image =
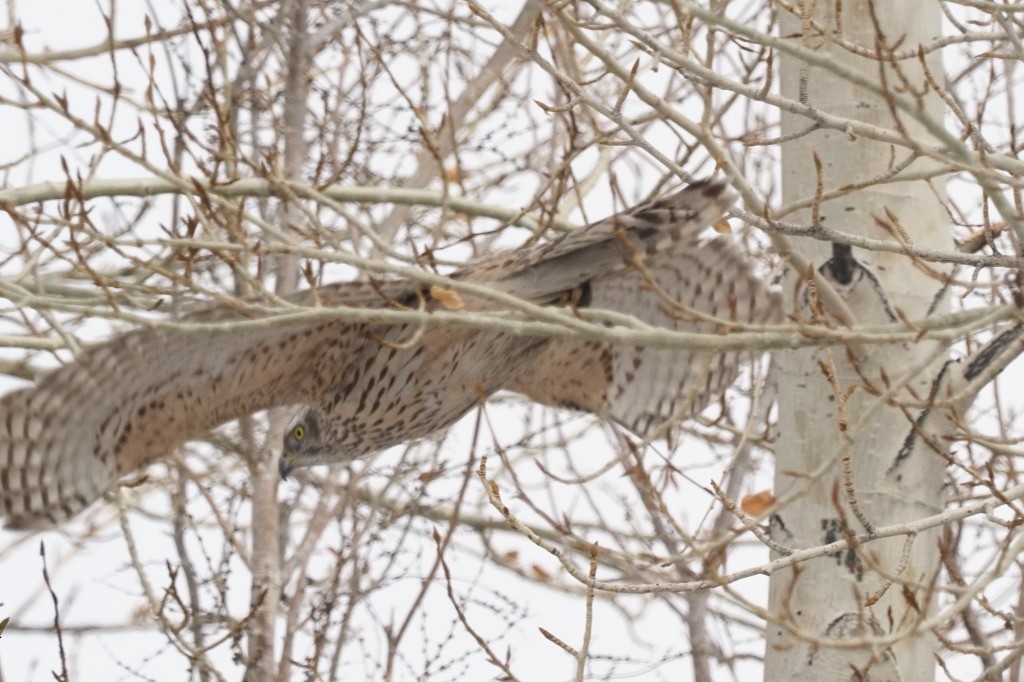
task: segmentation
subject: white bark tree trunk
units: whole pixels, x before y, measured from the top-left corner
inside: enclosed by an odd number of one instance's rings
[[[898,407],[912,397],[905,388],[896,393],[896,405],[879,403],[868,387],[882,391],[909,375],[908,385],[925,400],[942,360],[920,367],[937,349],[933,343],[781,352],[776,484],[777,500],[797,495],[771,519],[772,540],[791,549],[812,547],[934,514],[941,509],[945,459],[913,433],[911,419],[920,409]],[[771,575],[770,610],[776,620],[768,623],[765,680],[834,680],[857,679],[915,681],[934,680],[934,640],[929,632],[915,632],[915,624],[929,613],[939,572],[938,533],[930,532],[878,540]],[[898,61],[901,76],[887,63],[882,80],[879,60],[860,56],[835,43],[837,38],[873,51],[893,46],[905,52],[941,33],[939,3],[874,0],[873,14],[869,0],[805,3],[813,16],[782,18],[781,35],[817,55],[829,55],[838,67],[813,66],[793,55],[779,54],[782,94],[829,113],[904,132],[927,148],[937,145],[921,123],[922,115],[941,122],[941,100],[924,85],[923,70],[915,57]],[[783,205],[813,199],[818,177],[813,156],[820,158],[825,197],[819,207],[820,225],[852,234],[893,240],[896,234],[881,227],[889,210],[914,245],[949,250],[951,241],[941,179],[870,182],[893,171],[912,151],[828,130],[813,130],[813,120],[782,112]],[[793,244],[818,267],[831,262],[821,272],[845,299],[859,325],[925,317],[941,296],[941,283],[919,271],[904,255],[853,250],[851,260],[826,241],[802,239]],[[796,316],[811,321],[815,298],[806,285],[806,273],[790,272],[786,294]],[[840,75],[842,69],[873,81],[920,107],[918,115],[896,109],[881,95]],[[811,224],[813,209],[805,208],[779,219]],[[900,176],[920,173],[934,166],[917,159]],[[829,198],[840,187],[863,183],[868,187]],[[934,60],[927,65],[941,83],[941,64]],[[848,401],[841,396],[856,384]]]

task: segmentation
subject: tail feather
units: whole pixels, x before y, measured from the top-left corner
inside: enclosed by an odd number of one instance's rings
[[[519,373],[510,388],[544,404],[590,411],[619,422],[642,438],[671,434],[675,421],[698,413],[735,381],[741,367],[754,356],[750,351],[708,352],[566,340],[554,342]],[[781,294],[770,289],[755,271],[751,258],[727,236],[719,235],[703,241],[698,238],[672,241],[666,248],[643,260],[647,273],[628,268],[596,276],[590,282],[590,307],[629,314],[652,326],[677,331],[715,334],[730,323],[773,324],[783,320]],[[667,296],[668,300],[652,288],[648,274]],[[700,313],[713,319],[703,320],[687,311]]]

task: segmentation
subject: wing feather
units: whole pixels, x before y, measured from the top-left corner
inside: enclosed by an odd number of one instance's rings
[[[84,350],[70,363],[41,378],[34,386],[0,396],[0,514],[11,528],[37,527],[69,518],[105,492],[120,476],[139,469],[226,421],[271,407],[301,402],[329,389],[358,355],[367,335],[363,325],[343,322],[277,324],[267,319],[267,325],[220,331],[186,331],[142,328]],[[417,289],[411,282],[343,283],[294,295],[290,302],[307,306],[317,301],[327,305],[380,306],[409,298]],[[187,316],[183,322],[217,322],[260,317],[246,310],[216,304]]]
[[[709,225],[719,218],[735,200],[735,196],[724,182],[708,180],[691,184],[680,191],[567,233],[548,243],[520,249],[504,256],[488,259],[471,267],[461,274],[466,280],[489,283],[498,289],[528,300],[542,302],[600,276],[605,276],[627,268],[631,254],[655,254],[675,244],[689,244]]]

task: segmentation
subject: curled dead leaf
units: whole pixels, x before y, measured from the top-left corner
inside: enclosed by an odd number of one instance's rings
[[[429,290],[431,297],[439,302],[445,309],[454,311],[461,310],[465,307],[465,304],[457,292],[437,285],[432,285]]]
[[[744,497],[741,502],[741,508],[744,513],[751,516],[758,517],[764,514],[775,502],[773,493],[769,490],[764,490]]]
[[[417,477],[418,481],[422,483],[428,483],[439,477],[445,472],[443,466],[435,469],[420,473]]]
[[[713,229],[717,232],[721,234],[732,234],[731,226],[728,220],[724,217],[713,225]]]

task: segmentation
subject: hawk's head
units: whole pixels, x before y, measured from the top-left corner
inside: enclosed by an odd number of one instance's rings
[[[319,410],[309,407],[304,407],[293,416],[285,430],[279,467],[280,476],[285,479],[293,469],[337,460],[338,443],[325,415]]]

